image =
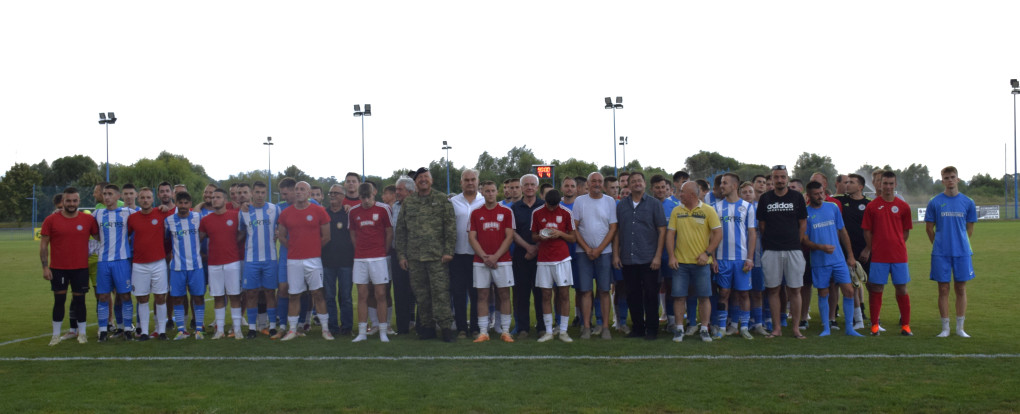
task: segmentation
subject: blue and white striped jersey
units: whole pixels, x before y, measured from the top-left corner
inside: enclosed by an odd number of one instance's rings
[[[113,210],[104,209],[96,211],[94,214],[99,226],[100,232],[100,242],[98,258],[99,262],[104,262],[130,259],[132,256],[131,244],[127,224],[128,218],[133,211],[127,208],[119,207]]]
[[[196,270],[202,268],[202,262],[200,253],[199,230],[201,216],[198,212],[189,211],[187,216],[182,218],[179,214],[171,215],[164,220],[172,242],[172,247],[170,269],[174,271]]]
[[[717,260],[737,260],[742,261],[748,258],[748,230],[757,227],[755,212],[753,205],[741,199],[735,202],[730,202],[724,198],[715,201],[714,207],[722,224],[722,240],[717,249],[716,256]]]
[[[240,225],[245,231],[247,235],[245,243],[245,262],[260,262],[277,260],[277,254],[275,238],[275,233],[279,216],[281,210],[276,204],[266,203],[260,208],[250,205],[247,212],[239,212],[240,220]]]

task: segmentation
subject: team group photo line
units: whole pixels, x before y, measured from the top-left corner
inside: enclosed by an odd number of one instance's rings
[[[628,338],[715,341],[731,335],[739,339],[790,337],[805,340],[812,298],[815,294],[822,335],[878,336],[887,331],[913,337],[906,242],[913,227],[910,207],[897,192],[897,174],[887,170],[873,171],[874,200],[865,196],[865,177],[858,174],[838,175],[831,190],[828,176],[815,172],[807,183],[789,177],[786,165],[774,165],[769,174],[743,178],[729,172],[698,180],[683,171],[667,176],[624,171],[617,177],[593,173],[542,184],[536,174],[480,183],[478,171],[466,168],[461,175],[461,194],[451,195],[435,190],[428,168],[418,168],[385,188],[352,172],[328,190],[286,177],[275,183],[282,204],[271,203],[273,183],[207,184],[200,197],[184,186],[163,182],[151,187],[103,182],[94,186],[95,211],[80,209],[80,190],[70,186],[54,197],[55,211],[43,220],[39,253],[43,275],[54,293],[51,347],[69,339],[88,344],[86,294],[95,291],[96,341],[124,340],[257,339],[292,341],[318,328],[326,341],[339,336],[360,342],[415,333],[418,339],[520,342],[525,340],[573,342],[568,327],[582,340]],[[974,200],[959,192],[958,170],[950,165],[940,171],[944,191],[931,198],[922,220],[931,249],[929,278],[937,291],[941,330],[936,336],[970,338],[964,329],[967,282],[974,278],[970,240],[978,214]],[[899,320],[880,319],[886,285],[891,281]],[[213,326],[206,326],[206,294],[213,298]],[[950,296],[955,296],[955,329],[951,329]],[[66,312],[70,329],[62,328]]]

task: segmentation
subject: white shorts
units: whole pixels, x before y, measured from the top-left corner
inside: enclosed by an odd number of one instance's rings
[[[762,256],[762,268],[764,275],[764,283],[766,288],[774,288],[779,286],[785,281],[787,287],[792,288],[799,288],[803,286],[804,282],[804,274],[806,265],[803,254],[800,250],[776,251],[778,250],[765,250]]]
[[[553,288],[553,284],[558,287],[571,286],[573,277],[570,258],[560,262],[538,262],[537,267],[535,287],[550,289]]]
[[[354,259],[352,272],[353,272],[352,280],[354,284],[364,285],[369,283],[379,285],[388,283],[390,280],[390,274],[389,261],[387,257],[376,258]]]
[[[321,258],[311,258],[307,259],[287,259],[287,268],[288,293],[294,295],[302,293],[306,291],[316,290],[323,287],[323,267],[321,262]]]
[[[241,262],[237,261],[223,265],[208,265],[208,282],[210,295],[216,297],[227,295],[239,295],[241,292]]]
[[[512,268],[512,262],[498,262],[496,269],[489,268],[483,263],[473,263],[473,287],[479,289],[489,289],[494,282],[497,288],[504,288],[514,286],[514,280]]]
[[[169,287],[168,271],[166,262],[163,259],[148,263],[132,263],[132,295],[137,296],[146,296],[150,294],[164,294],[168,293]]]

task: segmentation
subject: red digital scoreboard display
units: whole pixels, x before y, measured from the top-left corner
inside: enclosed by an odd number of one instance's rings
[[[536,165],[534,167],[536,175],[541,179],[553,179],[553,170],[554,166],[550,165]]]

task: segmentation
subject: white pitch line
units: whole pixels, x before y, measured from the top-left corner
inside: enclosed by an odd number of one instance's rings
[[[574,356],[552,355],[517,356],[512,355],[472,356],[363,356],[258,356],[244,357],[198,356],[164,357],[156,356],[124,357],[6,357],[0,358],[0,362],[55,362],[78,361],[120,361],[124,362],[143,361],[482,361],[505,360],[509,361],[524,360],[584,360],[605,361],[622,360],[626,361],[639,360],[783,360],[806,359],[848,359],[867,358],[900,359],[936,358],[945,359],[987,359],[1020,358],[1020,354],[948,354],[924,353],[922,354],[819,354],[761,355],[642,355],[620,356],[592,356],[584,355]]]

